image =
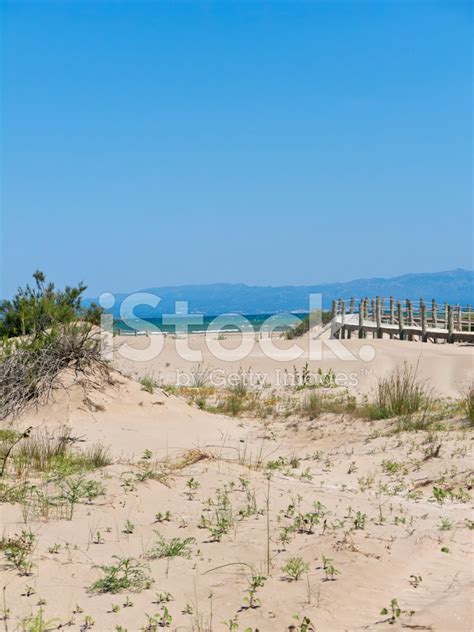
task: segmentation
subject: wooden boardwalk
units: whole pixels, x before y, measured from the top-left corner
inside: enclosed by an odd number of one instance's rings
[[[474,326],[470,305],[463,307],[459,305],[438,304],[434,300],[427,304],[422,300],[416,302],[408,300],[400,301],[393,298],[385,299],[377,297],[373,299],[368,298],[333,301],[332,309],[331,334],[333,338],[350,338],[354,336],[365,339],[369,333],[374,338],[388,337],[403,340],[416,340],[437,342],[442,341],[449,343],[474,343]]]

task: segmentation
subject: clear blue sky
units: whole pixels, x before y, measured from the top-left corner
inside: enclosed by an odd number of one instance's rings
[[[240,282],[260,284],[301,284],[472,266],[472,13],[469,2],[399,1],[264,2],[94,1],[11,1],[2,3],[3,41],[3,103],[2,291],[8,295],[38,267],[60,284],[85,280],[92,295],[102,290],[123,291],[158,285],[215,282]]]

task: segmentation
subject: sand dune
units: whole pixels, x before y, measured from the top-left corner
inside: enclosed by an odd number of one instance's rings
[[[325,371],[332,369],[341,376],[354,374],[357,384],[351,387],[354,392],[370,393],[379,378],[404,362],[418,367],[419,377],[428,381],[438,395],[459,398],[474,376],[474,368],[472,347],[468,346],[374,339],[359,340],[355,339],[340,341],[351,356],[349,360],[340,359],[328,345],[327,339],[321,343],[322,359],[308,360],[309,335],[295,341],[288,341],[274,336],[273,345],[282,351],[277,360],[265,356],[257,336],[250,354],[243,359],[218,360],[209,350],[204,335],[191,335],[189,339],[189,348],[201,353],[202,359],[186,361],[176,351],[176,340],[171,337],[165,338],[163,350],[155,359],[132,361],[126,359],[120,352],[123,344],[133,349],[144,350],[149,348],[151,338],[143,337],[116,338],[116,366],[134,376],[152,375],[166,383],[175,383],[179,372],[189,372],[200,362],[209,369],[216,369],[227,374],[241,370],[264,374],[270,384],[275,384],[285,371],[292,372],[294,365],[299,371],[307,361],[312,371],[320,368]],[[228,334],[218,344],[230,349],[238,347],[242,338],[236,334]],[[300,346],[304,354],[297,360],[285,360],[285,352],[296,345]],[[361,350],[365,347],[370,347],[370,355],[375,356],[369,361],[361,360]],[[220,373],[216,373],[216,380],[220,379]],[[218,337],[213,336],[213,343]]]
[[[22,504],[1,503],[3,537],[8,539],[27,527],[35,536],[32,575],[22,576],[3,558],[0,570],[9,610],[8,630],[21,629],[21,620],[42,608],[46,619],[69,625],[72,630],[100,630],[159,630],[166,622],[165,607],[172,617],[168,630],[287,630],[307,616],[318,631],[418,629],[441,631],[473,630],[471,592],[473,583],[471,490],[472,484],[472,438],[466,422],[460,416],[430,430],[395,432],[392,421],[373,422],[330,414],[311,421],[301,417],[260,421],[212,414],[158,388],[150,395],[134,380],[114,372],[112,384],[103,384],[87,394],[68,376],[50,404],[25,415],[15,426],[55,430],[65,423],[80,441],[73,446],[78,450],[99,442],[109,449],[112,463],[85,476],[104,485],[104,496],[76,503],[72,520],[30,515]],[[378,375],[406,359],[419,362],[420,373],[442,394],[455,396],[473,368],[470,349],[373,340],[377,353],[369,374],[356,387],[365,393]],[[153,584],[140,592],[96,594],[87,590],[102,574],[99,565],[116,563],[115,555],[140,559]],[[169,338],[163,358],[140,366],[116,362],[132,374],[159,373],[163,379],[172,377],[181,360],[172,356]],[[157,531],[167,540],[190,538],[188,556],[151,559],[149,554],[158,541]],[[307,566],[299,580],[290,582],[285,565],[291,557],[300,557]],[[393,626],[380,611],[396,597],[402,613]],[[231,520],[217,542],[211,532],[219,511]],[[271,363],[257,352],[241,366],[269,370]],[[258,573],[266,578],[249,606],[249,581]],[[325,358],[320,365],[339,369],[333,358]],[[166,471],[166,476],[154,478],[145,473]],[[432,491],[436,487],[446,490],[437,500]],[[126,342],[139,346],[147,342],[137,338]],[[157,512],[170,517],[157,523]],[[361,341],[349,341],[356,350]],[[366,365],[359,361],[355,372]]]

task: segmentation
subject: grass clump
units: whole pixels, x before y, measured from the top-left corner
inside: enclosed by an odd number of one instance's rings
[[[153,394],[155,389],[158,385],[155,379],[151,376],[143,376],[139,381],[142,387],[142,390],[150,394]]]
[[[432,397],[425,384],[418,379],[416,369],[405,363],[402,368],[397,367],[387,377],[380,379],[377,386],[374,400],[366,406],[370,419],[387,419],[400,416],[408,416],[421,411],[426,411],[432,404]]]
[[[473,426],[474,424],[474,383],[471,383],[468,390],[463,402],[465,411],[468,419]]]
[[[31,433],[22,441],[17,444],[11,454],[11,458],[15,471],[18,476],[24,475],[31,471],[41,473],[59,472],[64,476],[89,471],[107,466],[111,461],[108,451],[101,444],[96,444],[84,450],[76,450],[71,447],[75,441],[69,428],[64,427],[57,433],[42,429]]]
[[[110,593],[115,594],[126,590],[131,591],[139,592],[150,587],[153,581],[147,572],[144,564],[135,558],[112,556],[117,561],[115,564],[103,565],[99,567],[104,576],[92,584],[89,588],[89,592],[94,593]]]
[[[44,619],[44,610],[40,608],[37,613],[22,619],[21,624],[21,632],[49,632],[60,629],[61,625],[58,619]]]

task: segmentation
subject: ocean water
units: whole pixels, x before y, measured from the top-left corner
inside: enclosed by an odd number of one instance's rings
[[[215,316],[203,316],[203,320],[201,324],[188,324],[188,333],[204,333],[208,331],[219,332],[234,332],[242,330],[248,332],[256,332],[263,331],[268,328],[267,320],[272,317],[272,327],[275,323],[275,317],[277,320],[277,331],[286,331],[293,325],[298,322],[295,315],[281,314],[266,314],[248,315],[226,314],[224,322],[220,316],[217,320]],[[176,328],[174,324],[163,323],[161,318],[139,319],[131,319],[126,322],[119,319],[114,320],[114,332],[118,334],[133,334],[136,332],[147,332],[160,331],[164,333],[176,333]],[[187,317],[183,317],[184,322]]]

